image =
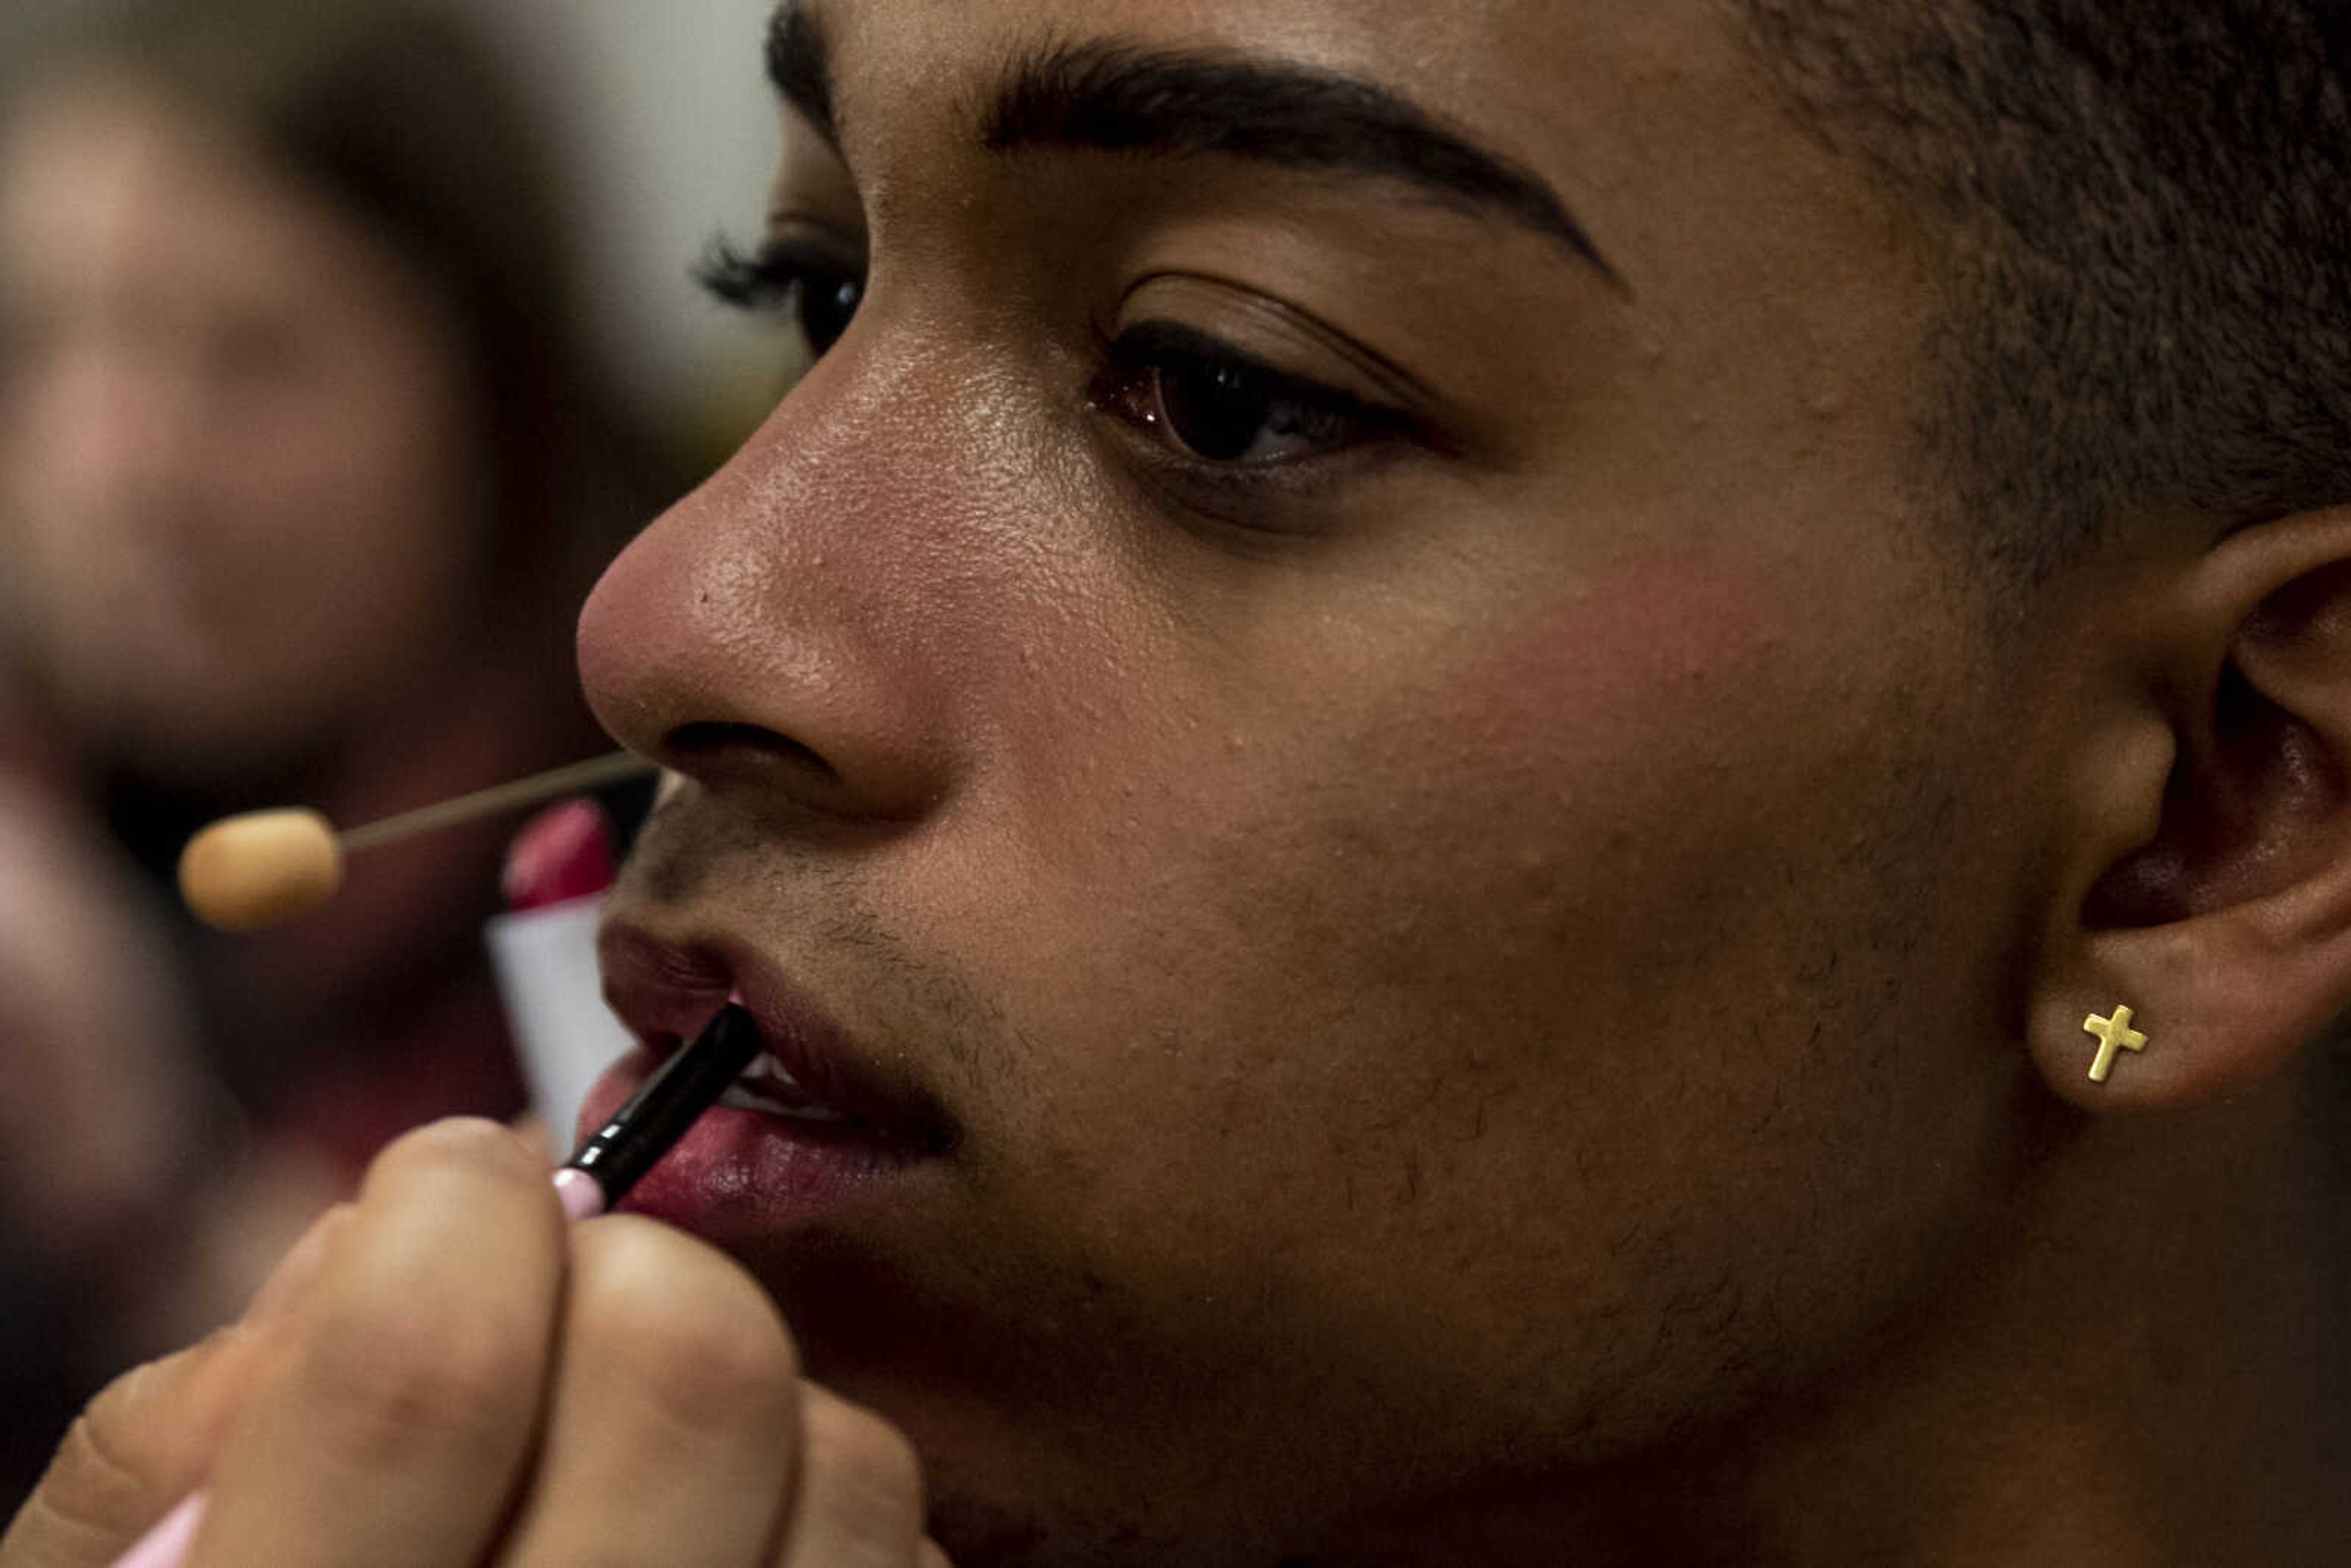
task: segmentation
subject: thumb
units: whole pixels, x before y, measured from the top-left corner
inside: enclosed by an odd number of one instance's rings
[[[183,1496],[202,1484],[214,1452],[281,1338],[277,1332],[297,1306],[347,1214],[340,1208],[326,1216],[289,1251],[257,1294],[245,1319],[186,1350],[125,1373],[101,1392],[73,1424],[42,1480],[0,1539],[0,1568],[107,1568]]]

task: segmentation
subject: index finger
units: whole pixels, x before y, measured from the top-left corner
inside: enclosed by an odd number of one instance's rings
[[[511,1134],[491,1123],[453,1121],[406,1135],[377,1159],[351,1218],[312,1289],[282,1375],[250,1405],[214,1465],[210,1507],[190,1562],[204,1564],[301,1563],[318,1568],[438,1568],[477,1561],[499,1528],[534,1435],[562,1279],[562,1225],[542,1159]]]

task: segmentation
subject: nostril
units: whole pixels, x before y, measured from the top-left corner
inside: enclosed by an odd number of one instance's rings
[[[831,784],[840,782],[837,769],[814,749],[777,731],[758,726],[733,722],[702,721],[678,726],[665,737],[664,749],[672,766],[689,773],[731,756],[748,754],[779,760]]]

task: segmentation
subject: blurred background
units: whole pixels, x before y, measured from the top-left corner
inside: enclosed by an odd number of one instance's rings
[[[772,174],[777,135],[774,102],[763,78],[759,42],[774,0],[474,0],[462,7],[553,141],[553,172],[580,243],[580,276],[594,341],[610,366],[648,403],[687,425],[739,419],[745,404],[772,399],[777,374],[772,349],[692,286],[687,268],[708,236],[721,229],[747,236]],[[9,0],[0,6],[0,71],[78,19],[126,9],[99,0]]]
[[[481,941],[513,822],[491,822],[362,860],[332,905],[275,932],[233,939],[196,928],[171,896],[171,868],[186,833],[222,813],[299,801],[350,825],[602,749],[570,670],[571,619],[604,560],[755,425],[782,389],[787,340],[706,299],[690,269],[714,235],[755,234],[778,137],[759,48],[769,0],[12,0],[0,10],[0,1517],[12,1511],[73,1411],[110,1374],[232,1317],[276,1253],[400,1129],[452,1112],[515,1115],[522,1091]]]

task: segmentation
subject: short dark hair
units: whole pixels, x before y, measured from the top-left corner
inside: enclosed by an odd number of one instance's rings
[[[1755,54],[1802,120],[1933,225],[1951,293],[1928,350],[1935,383],[1924,428],[1928,475],[1959,507],[1997,562],[2034,581],[2047,578],[2135,510],[2188,507],[2231,524],[2351,500],[2351,104],[2346,95],[2351,8],[2327,0],[1734,0]]]

